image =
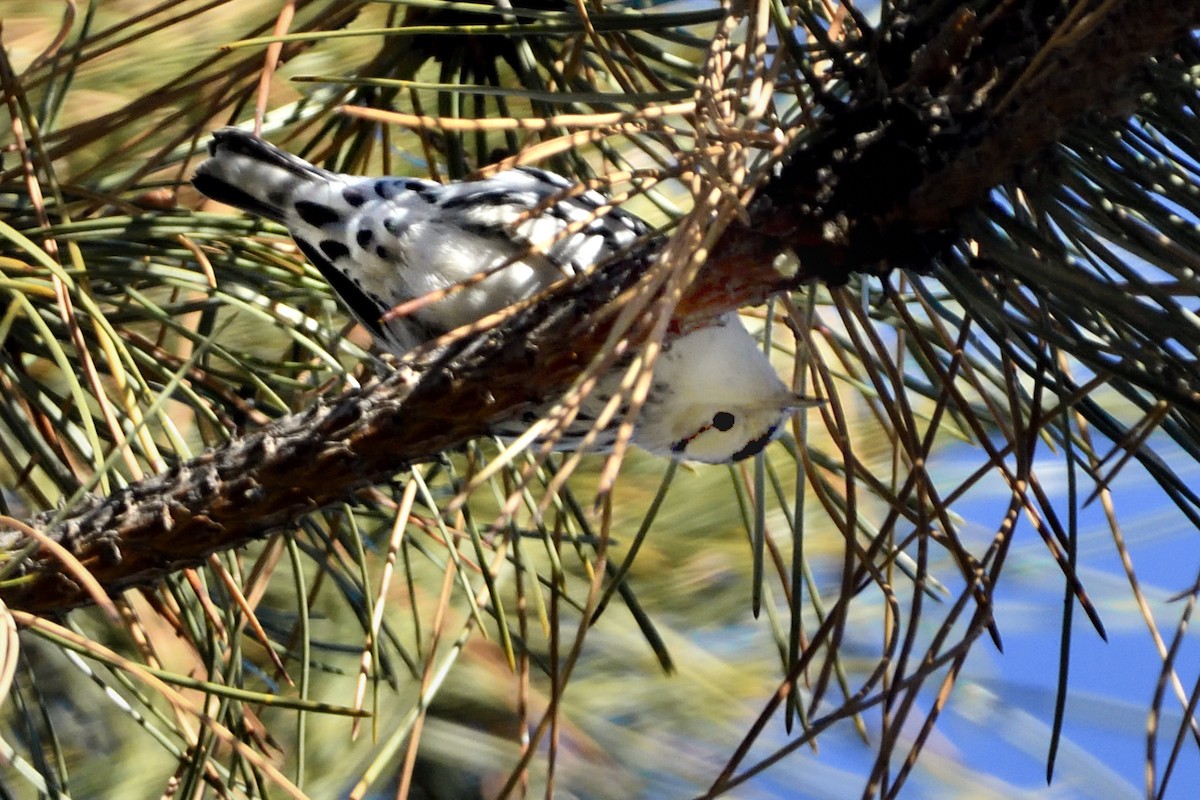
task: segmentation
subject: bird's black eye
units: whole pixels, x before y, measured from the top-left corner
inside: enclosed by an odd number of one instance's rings
[[[713,427],[722,432],[728,431],[735,425],[735,418],[733,414],[723,411],[719,411],[714,416],[712,421]]]

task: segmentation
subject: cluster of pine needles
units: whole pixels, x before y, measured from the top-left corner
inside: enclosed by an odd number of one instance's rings
[[[1166,624],[1143,591],[1119,517],[1123,474],[1147,475],[1161,504],[1183,527],[1200,527],[1195,461],[1200,460],[1200,213],[1195,40],[1142,64],[1131,114],[1082,119],[1027,167],[956,214],[952,239],[913,270],[850,265],[843,284],[803,279],[742,313],[791,386],[829,401],[790,420],[782,440],[752,461],[695,471],[628,451],[579,457],[476,438],[363,487],[358,475],[329,475],[331,502],[241,547],[172,543],[193,566],[116,594],[87,583],[89,568],[45,532],[80,509],[310,407],[357,391],[390,371],[279,227],[210,207],[186,182],[215,126],[251,123],[280,146],[336,171],[457,179],[533,162],[595,186],[663,231],[650,271],[605,319],[618,321],[592,370],[614,364],[616,350],[668,341],[671,321],[723,236],[744,236],[756,192],[857,100],[887,31],[914,24],[907,2],[885,3],[874,23],[854,3],[810,0],[690,5],[291,1],[282,8],[221,1],[66,5],[62,18],[3,19],[0,84],[8,119],[0,192],[0,525],[18,536],[0,564],[0,599],[21,588],[21,560],[44,548],[94,600],[92,609],[7,608],[2,673],[8,695],[0,735],[5,790],[63,796],[115,795],[121,781],[137,796],[406,796],[435,785],[455,796],[724,796],[836,734],[858,737],[868,758],[857,776],[863,796],[895,797],[907,783],[973,651],[1003,647],[1005,623],[992,604],[1018,531],[1036,531],[1064,597],[1060,637],[1105,635],[1104,621],[1077,566],[1083,513],[1098,505],[1163,668],[1153,707],[1184,710],[1177,731],[1150,730],[1147,793],[1163,791],[1188,739],[1199,691],[1175,667],[1197,586]],[[1037,84],[1064,43],[1089,34],[1110,3],[1078,2],[1018,83]],[[715,661],[686,635],[716,620],[754,628],[756,653]],[[966,8],[979,31],[1023,5],[997,1],[929,5],[952,41]],[[686,729],[672,736],[610,731],[611,720],[659,716]],[[1071,672],[1062,657],[1048,763],[1052,768]],[[146,767],[116,775],[109,760],[133,752]],[[569,411],[591,371],[558,387]],[[707,298],[710,304],[762,299],[751,290]],[[715,754],[721,766],[686,755],[693,745]]]

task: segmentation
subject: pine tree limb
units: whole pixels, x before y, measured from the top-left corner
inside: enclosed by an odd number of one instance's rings
[[[1138,67],[1200,22],[1200,11],[1194,3],[1117,3],[1063,47],[1055,46],[1053,67],[1032,71],[1040,49],[1025,53],[1020,65],[992,63],[993,73],[1008,76],[1008,92],[988,91],[982,99],[997,104],[990,115],[971,105],[955,110],[951,134],[932,135],[929,125],[945,126],[941,104],[917,97],[954,95],[966,99],[966,89],[988,74],[986,59],[1013,58],[960,16],[926,34],[936,53],[916,48],[902,60],[926,85],[891,80],[890,94],[830,113],[827,126],[806,140],[778,180],[766,187],[751,210],[751,224],[731,227],[679,308],[680,327],[815,279],[843,282],[851,271],[880,271],[926,260],[950,239],[952,218],[1055,142],[1065,126],[1090,112],[1115,113],[1138,96]],[[211,553],[237,547],[293,523],[301,516],[484,431],[488,423],[517,413],[530,403],[562,391],[601,347],[607,332],[596,313],[620,303],[619,294],[634,284],[645,265],[644,252],[542,301],[495,331],[471,338],[435,365],[398,371],[395,375],[240,438],[164,473],[69,512],[61,522],[47,527],[50,515],[34,521],[89,568],[109,591],[149,585],[178,569],[199,564]],[[9,606],[41,613],[59,612],[89,600],[45,552],[19,565],[0,595]],[[879,173],[880,165],[905,157],[915,136],[934,144],[902,172]],[[772,266],[776,255],[790,247],[800,255],[799,269],[783,275]],[[11,531],[0,536],[0,550],[14,554],[27,542]],[[1054,27],[1034,31],[1048,40]],[[844,157],[829,160],[839,144]]]

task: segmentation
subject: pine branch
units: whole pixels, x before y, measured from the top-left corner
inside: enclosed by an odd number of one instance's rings
[[[604,327],[588,324],[591,310],[605,307],[644,270],[645,262],[633,256],[586,281],[548,296],[501,326],[456,343],[433,364],[402,364],[391,376],[245,435],[157,476],[136,483],[72,512],[46,531],[88,568],[107,591],[150,585],[173,571],[200,564],[210,553],[238,547],[288,525],[307,512],[349,497],[356,489],[386,480],[404,468],[485,432],[488,423],[514,414],[527,404],[562,390],[603,344]],[[75,607],[90,600],[44,551],[20,567],[22,579],[0,591],[0,597],[11,607],[43,613]],[[0,550],[13,553],[27,544],[22,535],[11,531],[0,538]],[[54,516],[49,512],[33,523],[42,528]],[[553,343],[576,342],[574,349]]]
[[[1147,88],[1141,68],[1149,55],[1162,54],[1200,24],[1200,6],[1187,0],[1109,3],[1102,13],[1082,15],[1072,30],[1058,31],[1021,70],[1010,70],[1015,79],[988,86],[967,86],[973,92],[988,92],[990,107],[977,132],[969,131],[966,138],[977,143],[956,149],[943,168],[926,176],[903,207],[902,217],[924,229],[946,226],[957,211],[981,199],[988,188],[1009,180],[1051,143],[1059,141],[1067,127],[1090,113],[1099,117],[1126,116],[1133,111],[1138,94]]]
[[[887,95],[857,97],[814,126],[779,178],[765,187],[751,210],[750,225],[730,227],[678,309],[679,328],[812,280],[844,281],[852,271],[874,272],[906,265],[923,266],[955,236],[947,230],[956,212],[982,200],[997,182],[1008,179],[1060,137],[1064,126],[1089,112],[1113,113],[1138,95],[1137,66],[1185,34],[1200,18],[1194,3],[1117,3],[1106,17],[1090,20],[1066,46],[1054,46],[1052,67],[1036,70],[1042,46],[1015,55],[1000,45],[1008,40],[960,15],[924,33],[927,49],[913,46],[901,61],[922,84],[888,78],[887,63],[879,62]],[[252,433],[179,466],[72,512],[48,529],[49,514],[39,520],[46,533],[69,549],[109,591],[151,584],[177,569],[199,564],[211,553],[241,546],[408,466],[485,431],[488,423],[514,415],[530,403],[560,393],[606,341],[608,310],[617,306],[645,268],[647,250],[536,303],[500,328],[465,341],[434,365],[401,369],[393,376]],[[89,601],[44,550],[16,569],[24,579],[7,583],[0,596],[10,606],[47,614]],[[784,275],[772,268],[774,257],[790,246],[800,254],[800,270]],[[0,549],[14,554],[28,543],[21,534],[9,533],[0,538]],[[1057,28],[1046,25],[1031,30],[1046,47]],[[971,98],[963,107],[946,106],[945,97]],[[1124,40],[1119,52],[1111,46],[1114,33]]]
[[[839,107],[829,98],[825,115],[815,117],[781,175],[761,192],[757,201],[771,209],[766,219],[755,219],[743,235],[762,232],[778,236],[796,251],[807,270],[832,283],[843,284],[853,272],[879,274],[901,266],[926,271],[936,256],[959,238],[954,230],[957,214],[985,200],[990,189],[1014,179],[1049,154],[1068,126],[1087,120],[1129,116],[1148,87],[1145,65],[1151,57],[1178,58],[1173,48],[1200,24],[1200,5],[1182,0],[1071,4],[1030,1],[1004,4],[980,19],[965,4],[950,12],[941,4],[908,4],[917,10],[901,15],[873,39],[869,66],[860,67],[845,53],[845,81],[854,94]],[[1095,5],[1093,13],[1077,13]]]

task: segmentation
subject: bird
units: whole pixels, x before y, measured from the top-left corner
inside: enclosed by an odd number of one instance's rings
[[[364,177],[327,171],[240,128],[227,127],[212,132],[207,158],[196,170],[191,182],[206,197],[285,226],[295,243],[383,350],[399,357],[445,333],[528,298],[565,277],[580,276],[650,233],[651,227],[634,214],[613,206],[602,194],[543,169],[522,165],[481,179],[443,183],[413,177]],[[734,311],[670,340],[656,361],[649,393],[635,423],[632,442],[651,454],[686,461],[727,464],[757,454],[781,434],[788,415],[824,401],[796,394],[787,388]],[[571,450],[592,426],[600,409],[616,390],[622,370],[616,369],[602,379],[554,447]],[[400,317],[388,317],[388,312],[401,304],[450,287],[458,288]],[[520,420],[495,424],[491,432],[509,438],[540,414],[533,411]],[[596,449],[611,448],[616,438],[616,422],[598,433]]]

